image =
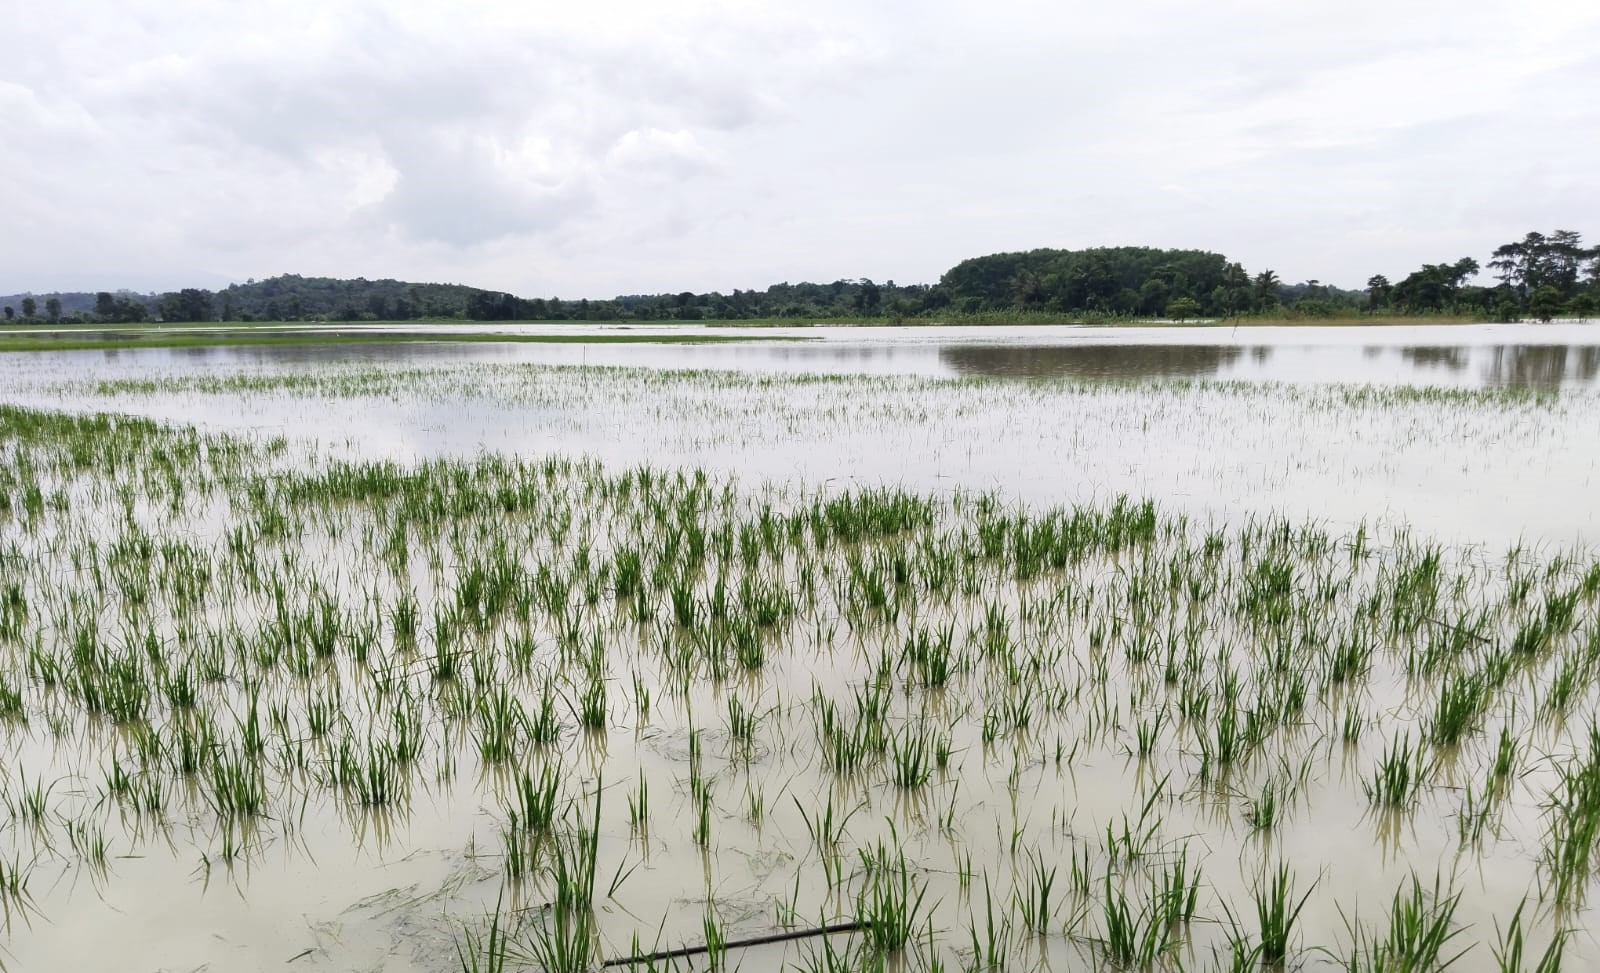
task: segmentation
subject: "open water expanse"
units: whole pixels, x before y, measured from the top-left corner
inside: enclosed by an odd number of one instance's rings
[[[1567,970],[1600,963],[1591,899],[1600,857],[1600,619],[1600,327],[1561,324],[1376,328],[704,328],[753,341],[702,345],[425,343],[81,351],[0,356],[0,816],[4,961],[8,969],[454,970],[486,968],[491,930],[511,936],[511,968],[583,969],[605,958],[850,921],[859,931],[676,962],[753,969],[1385,969],[1428,952],[1462,970],[1531,969],[1546,950],[1563,949]]]

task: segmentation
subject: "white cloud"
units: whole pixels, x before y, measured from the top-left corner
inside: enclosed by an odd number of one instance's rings
[[[8,187],[7,232],[0,234],[0,289],[176,287],[284,272],[461,280],[526,293],[603,296],[621,292],[742,287],[840,276],[930,280],[961,257],[1002,249],[1130,243],[1207,247],[1286,276],[1348,282],[1487,250],[1532,228],[1574,227],[1600,238],[1600,196],[1592,187],[1600,8],[1543,0],[1510,9],[1484,0],[1283,4],[1138,0],[1112,5],[821,2],[371,3],[216,4],[197,0],[64,0],[13,24],[0,74],[0,183]]]

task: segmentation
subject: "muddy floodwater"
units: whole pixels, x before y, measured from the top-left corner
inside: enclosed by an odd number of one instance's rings
[[[1018,502],[1051,503],[1128,495],[1155,498],[1192,512],[1280,511],[1344,527],[1399,521],[1445,540],[1494,544],[1587,542],[1598,536],[1600,505],[1592,502],[1600,443],[1590,398],[1600,392],[1600,325],[1488,325],[1397,328],[1013,328],[789,329],[777,337],[804,339],[716,345],[418,344],[95,351],[9,357],[0,384],[10,400],[81,409],[111,408],[221,429],[265,430],[291,438],[313,436],[367,457],[410,459],[492,452],[583,455],[611,462],[705,466],[754,482],[894,485],[940,493],[995,490]],[[504,330],[571,334],[571,326],[507,326]],[[702,328],[701,333],[767,335],[776,329]],[[293,389],[254,379],[298,375]]]
[[[1384,328],[751,329],[751,341],[705,345],[429,343],[146,349],[0,355],[0,854],[5,969],[374,970],[582,969],[659,949],[712,945],[710,956],[655,961],[655,969],[1437,969],[1588,968],[1600,962],[1592,900],[1600,859],[1600,559],[1600,327],[1563,324]],[[719,953],[715,944],[840,923],[854,931]]]

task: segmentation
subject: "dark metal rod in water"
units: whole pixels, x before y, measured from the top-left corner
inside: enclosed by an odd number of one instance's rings
[[[866,923],[858,921],[825,925],[813,928],[776,933],[725,943],[722,949],[734,949],[821,936],[859,931],[866,928]],[[634,965],[648,962],[688,957],[710,952],[710,946],[701,945],[684,947],[631,957],[610,959],[603,962],[602,966],[607,968]]]

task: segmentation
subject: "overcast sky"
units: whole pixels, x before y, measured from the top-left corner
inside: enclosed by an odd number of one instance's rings
[[[209,286],[284,273],[461,282],[541,297],[764,287],[771,282],[864,277],[928,283],[965,256],[1038,247],[1141,245],[1211,249],[1284,278],[1359,286],[1374,272],[1398,278],[1422,263],[1477,257],[1529,230],[1574,229],[1600,240],[1600,2],[1450,0],[1005,2],[570,2],[238,3],[215,0],[8,0],[0,76],[0,292]]]

